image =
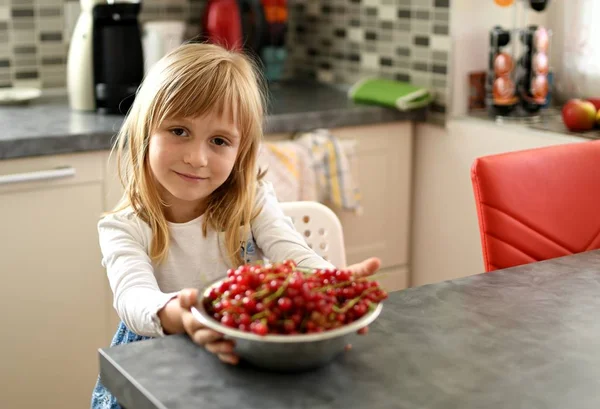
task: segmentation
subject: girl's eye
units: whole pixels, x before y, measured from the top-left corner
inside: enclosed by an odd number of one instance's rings
[[[174,128],[170,130],[171,133],[176,136],[187,136],[187,133],[185,129],[181,128]]]
[[[215,137],[217,138],[213,138],[212,143],[218,146],[228,146],[228,141],[225,139],[221,137]]]

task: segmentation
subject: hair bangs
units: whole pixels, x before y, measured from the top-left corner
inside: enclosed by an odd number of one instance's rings
[[[150,117],[151,123],[149,124],[151,131],[155,129],[165,120],[176,118],[190,118],[199,117],[209,114],[215,114],[219,116],[228,115],[231,122],[235,123],[243,136],[253,133],[255,129],[263,127],[261,123],[256,123],[257,118],[263,118],[261,94],[256,95],[256,84],[252,85],[248,83],[244,73],[239,70],[234,61],[224,59],[202,69],[190,69],[174,72],[171,76],[178,79],[162,87],[157,96]]]

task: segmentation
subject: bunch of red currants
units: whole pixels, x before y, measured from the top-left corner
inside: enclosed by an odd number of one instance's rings
[[[316,333],[337,328],[355,321],[364,316],[386,298],[387,294],[376,281],[371,281],[363,277],[356,277],[350,271],[332,269],[324,270],[312,270],[299,268],[292,260],[279,263],[264,265],[244,265],[228,271],[227,276],[219,285],[212,288],[208,296],[203,301],[208,314],[225,326],[260,335],[275,334],[295,334]]]

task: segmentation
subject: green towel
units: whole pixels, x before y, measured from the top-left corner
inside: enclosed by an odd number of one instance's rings
[[[395,108],[403,111],[423,107],[429,105],[433,100],[433,96],[430,90],[407,83],[379,78],[367,78],[358,82],[349,90],[348,94],[349,98],[356,102],[371,104],[377,104]]]

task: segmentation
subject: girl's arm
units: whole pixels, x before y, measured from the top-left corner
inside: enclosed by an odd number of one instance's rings
[[[257,194],[256,204],[262,208],[260,213],[254,220],[252,224],[252,233],[257,245],[269,260],[276,262],[290,259],[295,261],[299,266],[313,268],[330,268],[334,267],[314,252],[308,245],[300,233],[295,230],[290,218],[285,215],[278,202],[272,185],[268,182],[260,182]]]
[[[119,213],[107,216],[98,223],[99,239],[103,257],[102,264],[106,269],[110,285],[114,295],[114,308],[127,327],[136,334],[155,337],[165,335],[158,312],[172,300],[178,293],[163,293],[160,289],[154,275],[153,267],[147,250],[152,236],[149,227],[143,223],[132,213]],[[177,317],[171,307],[167,313],[167,330],[178,329],[182,324],[177,322]]]

